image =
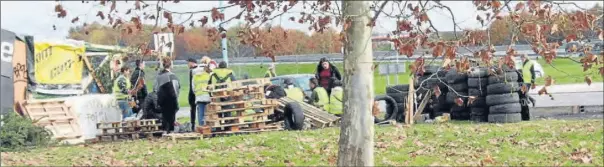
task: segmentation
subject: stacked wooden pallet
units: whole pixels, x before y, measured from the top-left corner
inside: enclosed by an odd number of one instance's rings
[[[340,118],[334,115],[328,113],[319,108],[313,106],[309,104],[302,102],[298,102],[292,99],[287,97],[282,97],[284,98],[279,99],[279,106],[278,110],[281,110],[283,113],[283,109],[287,103],[293,102],[297,102],[301,106],[304,113],[305,119],[308,120],[313,128],[321,128],[333,126],[338,122]]]
[[[125,136],[132,139],[138,139],[141,134],[150,137],[154,134],[159,133],[164,133],[160,128],[161,124],[155,119],[146,119],[144,120],[133,120],[129,121],[117,122],[97,123],[97,129],[101,131],[101,134],[97,135],[97,139],[101,142],[103,138],[110,138],[113,140],[117,140],[121,136]]]
[[[206,127],[201,130],[204,135],[215,134],[224,134],[249,132],[280,130],[281,126],[269,126],[266,122],[270,122],[269,115],[273,114],[278,104],[277,100],[265,99],[264,94],[264,86],[271,83],[268,78],[244,80],[221,84],[210,85],[211,103],[209,103],[205,111],[204,120]]]

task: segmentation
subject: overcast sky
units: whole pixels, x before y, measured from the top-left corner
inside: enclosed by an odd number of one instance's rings
[[[93,21],[107,22],[106,20],[102,21],[95,15],[99,9],[108,13],[108,7],[100,6],[94,1],[84,4],[79,1],[74,1],[60,2],[68,12],[66,19],[57,19],[54,11],[55,1],[1,1],[1,27],[17,33],[31,35],[38,39],[64,39],[67,35],[68,28],[76,26],[69,21],[76,16],[80,16],[80,25],[82,21],[89,23]],[[442,3],[452,8],[454,14],[457,22],[462,28],[481,28],[480,24],[475,20],[477,12],[471,1],[442,1]],[[189,11],[206,10],[219,6],[219,1],[182,1],[176,4],[168,3],[163,7],[173,11]],[[453,31],[453,24],[449,12],[438,9],[434,9],[428,13],[435,27],[440,31]],[[293,16],[297,17],[302,8],[295,8],[289,11],[290,14],[283,15],[280,19],[276,19],[270,24],[275,25],[280,25],[286,28],[290,28],[299,29],[308,32],[308,25],[303,25],[296,22],[289,21],[289,17]],[[375,31],[382,32],[388,32],[394,30],[395,26],[395,21],[384,17],[380,17],[376,26]],[[119,2],[116,9],[122,13],[128,9],[133,7],[134,1],[127,2]],[[598,1],[574,1],[580,6],[586,8],[590,8],[596,3],[602,3]],[[225,11],[226,18],[230,18],[238,13],[238,7]],[[174,21],[179,23],[188,18],[190,15],[174,15]],[[391,5],[384,8],[387,13],[395,7]],[[57,30],[52,29],[52,25],[56,25]],[[193,18],[199,18],[203,15],[197,15]],[[235,21],[228,26],[236,24]],[[152,1],[148,3],[154,3],[157,1]],[[227,1],[223,3],[227,6]]]

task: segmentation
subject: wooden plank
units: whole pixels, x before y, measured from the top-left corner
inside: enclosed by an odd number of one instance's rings
[[[414,114],[413,120],[420,118],[421,114],[426,106],[427,104],[427,103],[432,96],[431,97],[432,90],[428,90],[427,92],[422,99],[422,100],[419,107],[418,108],[418,109]]]
[[[414,86],[414,78],[412,75],[409,79],[409,87],[407,99],[405,117],[405,123],[408,124],[412,124],[413,120],[413,113],[414,115],[413,108],[415,91]]]

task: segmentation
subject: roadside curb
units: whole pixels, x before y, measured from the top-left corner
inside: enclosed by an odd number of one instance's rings
[[[569,115],[581,113],[581,111],[579,111],[579,106],[555,106],[553,107],[531,107],[531,113],[532,117],[544,117],[562,115]],[[604,105],[593,105],[591,106],[583,106],[583,112],[592,113],[600,113],[604,112]]]

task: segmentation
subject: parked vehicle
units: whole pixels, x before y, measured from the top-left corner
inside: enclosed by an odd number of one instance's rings
[[[294,85],[297,87],[301,88],[304,92],[306,96],[307,99],[310,99],[310,96],[312,92],[309,85],[309,81],[311,78],[315,78],[313,74],[294,74],[290,75],[286,75],[274,77],[270,79],[272,84],[282,86],[283,88],[285,79],[291,79],[294,81]]]

